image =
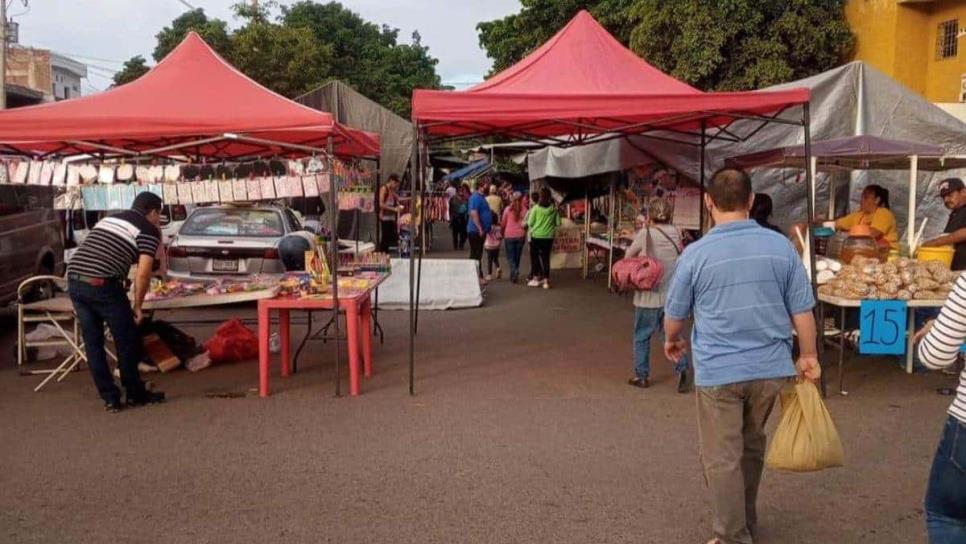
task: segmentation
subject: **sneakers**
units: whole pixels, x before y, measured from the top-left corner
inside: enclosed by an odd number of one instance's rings
[[[542,288],[546,290],[546,289],[550,289],[550,285],[548,280],[543,280],[542,284]]]
[[[156,404],[165,402],[165,395],[163,392],[145,391],[140,394],[132,396],[130,394],[127,399],[127,406],[132,407],[137,407],[152,404]]]
[[[539,280],[535,279],[532,279],[527,283],[528,287],[540,287],[543,283]]]
[[[498,267],[496,271],[496,279],[501,279],[502,277],[502,269]]]
[[[492,281],[493,277],[491,276],[493,275],[487,274],[484,278],[486,282]]]
[[[109,413],[116,413],[120,412],[123,408],[125,404],[122,404],[120,400],[112,400],[110,401],[105,401],[104,406],[105,410]]]

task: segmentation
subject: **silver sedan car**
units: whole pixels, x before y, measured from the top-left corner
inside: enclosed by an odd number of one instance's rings
[[[236,205],[206,207],[193,210],[169,245],[167,275],[172,278],[195,280],[210,280],[233,276],[243,276],[253,274],[276,274],[285,272],[277,247],[284,236],[304,229],[293,210],[281,205]]]

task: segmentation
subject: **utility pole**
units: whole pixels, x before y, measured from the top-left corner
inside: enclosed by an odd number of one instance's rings
[[[7,0],[0,0],[0,110],[6,109],[6,91],[5,87],[6,77],[7,45]]]

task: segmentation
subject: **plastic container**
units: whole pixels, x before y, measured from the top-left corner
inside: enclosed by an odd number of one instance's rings
[[[828,251],[829,242],[835,234],[834,230],[826,227],[817,227],[813,229],[813,234],[815,239],[816,249],[816,254],[826,256]]]
[[[928,261],[939,261],[943,263],[948,267],[951,267],[955,251],[953,246],[941,246],[937,247],[921,247],[916,252],[916,259],[923,262]]]
[[[843,244],[840,257],[841,261],[846,264],[851,264],[855,257],[862,256],[879,260],[882,258],[880,254],[880,249],[876,241],[872,236],[870,227],[863,225],[858,225],[849,231],[849,235]]]
[[[840,259],[841,253],[844,243],[848,238],[848,233],[843,231],[838,231],[830,237],[827,245],[826,256],[835,259]]]

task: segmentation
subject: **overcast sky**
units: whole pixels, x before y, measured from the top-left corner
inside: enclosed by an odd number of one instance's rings
[[[89,65],[89,79],[84,86],[84,94],[108,87],[112,75],[126,59],[141,53],[151,64],[156,33],[188,8],[179,0],[28,0],[29,8],[24,8],[22,0],[11,0],[8,15],[20,25],[20,42],[24,45],[49,49],[71,56]],[[408,42],[413,30],[418,30],[433,56],[440,60],[437,70],[444,82],[461,88],[481,80],[490,67],[490,61],[479,47],[475,27],[478,22],[502,17],[519,10],[519,0],[340,0],[342,4],[371,22],[399,28],[401,41]],[[204,9],[209,16],[225,19],[231,26],[238,25],[229,7],[237,0],[184,0],[187,4]],[[292,3],[284,0],[280,4]]]

